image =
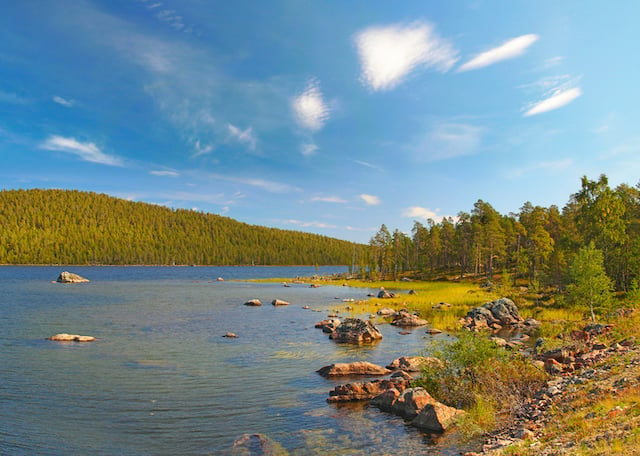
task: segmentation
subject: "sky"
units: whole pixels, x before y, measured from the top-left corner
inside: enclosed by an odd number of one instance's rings
[[[622,0],[617,2],[485,0],[450,1],[304,0],[0,0],[0,189],[58,188],[97,192],[132,200],[223,215],[249,224],[310,232],[366,244],[382,224],[409,234],[416,220],[424,224],[470,210],[480,198],[503,214],[517,213],[524,203],[562,208],[580,187],[580,178],[607,174],[611,185],[636,185],[640,178],[639,90],[640,64],[638,56],[640,1]]]

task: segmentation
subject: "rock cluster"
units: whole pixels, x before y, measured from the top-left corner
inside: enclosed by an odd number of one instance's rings
[[[464,327],[472,330],[485,328],[500,329],[505,326],[513,326],[523,323],[524,319],[521,317],[517,308],[513,301],[507,298],[501,298],[478,307],[474,308],[467,313],[463,320]]]
[[[324,320],[323,320],[315,324],[315,328],[319,328],[323,330],[323,332],[331,334],[341,323],[341,321],[337,318],[329,318]]]

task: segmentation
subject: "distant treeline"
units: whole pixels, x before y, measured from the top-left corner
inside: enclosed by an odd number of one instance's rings
[[[250,225],[226,217],[189,210],[175,210],[152,204],[127,201],[106,195],[89,192],[33,189],[35,190],[0,190],[0,264],[93,264],[126,265],[138,264],[155,265],[351,265],[355,258],[367,256],[368,246],[319,235]]]
[[[515,283],[516,279],[525,280],[534,285],[566,285],[569,266],[581,248],[591,247],[601,251],[607,275],[614,281],[616,289],[625,291],[637,284],[640,274],[640,185],[635,187],[623,184],[612,190],[605,175],[601,175],[597,181],[582,177],[580,190],[571,196],[562,210],[555,206],[546,208],[525,202],[518,213],[500,214],[487,202],[478,199],[470,213],[461,211],[455,218],[449,217],[436,224],[432,219],[425,224],[415,222],[410,237],[396,229],[392,234],[384,224],[370,241],[372,252],[371,273],[390,278],[397,278],[405,273],[426,277],[493,277],[497,275],[508,275]]]

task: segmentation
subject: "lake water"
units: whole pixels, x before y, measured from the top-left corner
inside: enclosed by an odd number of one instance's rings
[[[329,391],[341,381],[324,379],[314,371],[330,363],[364,360],[384,365],[400,356],[421,354],[427,342],[424,329],[416,329],[409,335],[399,335],[399,329],[384,323],[378,326],[385,338],[372,348],[336,344],[313,325],[335,308],[346,305],[340,299],[364,299],[370,290],[338,286],[314,288],[296,284],[287,289],[280,284],[233,281],[251,278],[307,276],[347,271],[343,268],[265,267],[73,267],[65,268],[92,280],[85,284],[52,284],[64,267],[0,267],[0,454],[93,455],[232,455],[234,442],[245,433],[265,434],[291,455],[362,455],[457,454],[456,449],[441,441],[436,443],[401,420],[364,405],[338,406],[325,403]],[[96,336],[94,343],[55,343],[45,338],[61,332]],[[253,297],[262,300],[263,307],[247,307],[242,304]],[[289,306],[275,307],[270,304],[275,297],[291,302]],[[239,335],[235,340],[221,337],[229,331]]]

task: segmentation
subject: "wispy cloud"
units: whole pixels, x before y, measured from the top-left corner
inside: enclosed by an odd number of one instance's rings
[[[315,197],[311,198],[312,203],[313,202],[318,202],[345,204],[347,201],[339,197],[335,196],[329,196],[327,197]]]
[[[512,179],[515,179],[527,174],[543,172],[557,172],[572,167],[574,164],[574,160],[570,158],[565,159],[550,161],[544,161],[523,167],[510,170],[506,176]]]
[[[300,192],[301,188],[279,182],[278,182],[255,178],[236,177],[214,173],[207,173],[208,177],[212,179],[226,181],[254,187],[273,193],[283,193]]]
[[[106,154],[99,149],[93,142],[80,142],[73,138],[69,138],[53,135],[43,142],[40,147],[46,150],[60,151],[70,153],[77,156],[85,161],[113,166],[124,166],[123,161],[118,157]]]
[[[297,225],[296,226],[307,228],[311,227],[316,228],[329,228],[334,229],[338,227],[334,225],[322,222],[316,221],[307,222],[294,219],[290,219],[282,221],[285,224]]]
[[[485,129],[482,127],[470,124],[453,121],[438,121],[432,123],[426,133],[416,139],[410,147],[415,155],[417,160],[422,161],[436,161],[472,155],[478,152]]]
[[[65,99],[59,96],[53,96],[52,101],[65,107],[71,108],[74,104],[74,101]]]
[[[233,138],[246,146],[251,150],[255,150],[256,146],[256,139],[252,131],[252,127],[242,130],[235,126],[231,124],[227,124],[228,129],[231,136]]]
[[[153,170],[149,172],[149,174],[157,176],[177,177],[181,175],[178,172],[170,170]]]
[[[350,161],[357,164],[362,166],[380,171],[382,171],[382,168],[380,167],[364,161],[357,160],[351,159]]]
[[[315,80],[311,80],[303,92],[294,98],[292,102],[292,107],[296,121],[302,126],[312,131],[316,131],[321,129],[329,118],[331,110],[325,101],[319,87],[319,83]]]
[[[19,104],[26,104],[30,101],[26,98],[18,95],[17,93],[7,92],[0,90],[0,103]]]
[[[539,114],[558,109],[572,102],[583,94],[582,90],[578,87],[569,89],[556,91],[553,95],[535,104],[523,114],[526,117]]]
[[[380,204],[380,198],[377,196],[366,194],[362,194],[358,197],[362,200],[368,205],[376,205]]]
[[[496,47],[479,54],[459,67],[457,71],[462,72],[485,67],[501,61],[514,58],[521,55],[534,43],[540,38],[535,34],[527,34],[511,39]]]
[[[306,156],[310,156],[315,154],[315,152],[319,149],[317,145],[312,143],[305,143],[307,144],[302,144],[301,148],[300,152],[301,151],[302,155]]]
[[[457,51],[451,43],[438,35],[431,24],[424,22],[417,22],[407,25],[396,24],[388,26],[378,26],[370,27],[358,33],[355,38],[362,68],[361,80],[375,91],[392,89],[400,83],[413,71],[420,68],[433,68],[442,72],[448,71],[458,60]]]
[[[201,140],[196,140],[194,146],[195,151],[192,155],[192,159],[193,158],[211,153],[214,149],[214,146],[211,144],[205,145],[201,144]]]

